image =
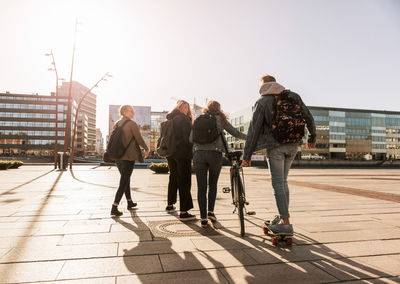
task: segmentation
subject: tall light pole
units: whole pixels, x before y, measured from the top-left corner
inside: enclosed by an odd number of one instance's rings
[[[107,77],[108,78],[112,77],[108,72],[102,76],[91,88],[86,91],[86,92],[81,98],[77,106],[76,112],[75,114],[74,123],[73,134],[71,138],[71,143],[72,145],[70,153],[70,169],[72,169],[72,167],[74,156],[74,152],[75,140],[77,125],[78,114],[82,103],[88,94],[96,87],[98,87],[98,84],[102,81],[107,81]]]
[[[68,139],[68,134],[70,130],[69,126],[71,121],[71,113],[72,115],[71,106],[71,101],[72,83],[73,73],[74,63],[74,59],[76,47],[76,40],[77,28],[79,23],[77,19],[76,18],[75,24],[75,28],[73,44],[72,61],[70,75],[69,87],[68,96],[68,102],[66,124],[65,130],[64,145],[64,151],[62,152],[66,153],[69,142]]]
[[[54,165],[55,169],[57,168],[58,144],[58,84],[59,80],[65,80],[60,78],[59,79],[53,52],[51,49],[50,53],[45,54],[45,56],[51,56],[52,61],[51,65],[53,65],[54,66],[48,69],[49,71],[53,71],[55,72],[56,80],[56,93],[55,91],[56,97],[56,103],[55,130],[55,135],[54,154]]]

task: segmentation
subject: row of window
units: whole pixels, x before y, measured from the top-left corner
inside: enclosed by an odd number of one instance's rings
[[[14,104],[4,103],[0,103],[0,108],[17,109],[25,109],[44,110],[55,110],[56,108],[56,106],[55,105],[51,105],[33,104]]]
[[[236,117],[231,119],[231,124],[235,126],[238,125],[239,125],[244,123],[244,116],[239,116],[241,117]]]
[[[55,127],[55,122],[44,122],[18,121],[0,121],[0,128],[1,126],[16,127]],[[65,123],[58,123],[58,127],[65,127]]]
[[[345,122],[347,126],[348,125],[357,126],[370,126],[372,125],[377,126],[381,126],[383,127],[387,125],[394,126],[400,126],[400,118],[389,117],[383,118],[365,118],[341,117],[321,116],[315,115],[317,116],[313,116],[315,121],[318,122]]]
[[[57,98],[53,97],[37,97],[33,96],[29,97],[15,96],[0,96],[0,99],[7,100],[17,100],[36,101],[48,101],[55,102]],[[61,102],[66,102],[69,100],[64,98],[59,98],[58,101]]]
[[[384,144],[372,144],[372,149],[386,149],[386,145]]]
[[[0,130],[0,135],[8,135],[27,136],[55,136],[55,131],[26,131],[22,132],[17,130]],[[58,136],[64,136],[64,131],[58,131]]]
[[[33,139],[29,140],[21,139],[0,139],[0,145],[3,144],[23,145],[54,145],[55,141],[53,140],[45,140]],[[61,144],[64,142],[60,143]]]
[[[8,112],[0,112],[0,117],[5,118],[29,118],[48,119],[54,119],[56,118],[56,114],[54,113],[26,113]]]

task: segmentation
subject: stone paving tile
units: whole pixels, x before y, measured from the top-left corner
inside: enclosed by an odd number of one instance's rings
[[[337,279],[313,265],[306,262],[299,262],[297,263],[292,263],[272,264],[252,266],[225,268],[219,269],[224,275],[230,283],[234,283],[238,284],[245,283],[294,283],[324,283],[333,282]]]
[[[222,251],[193,252],[188,252],[169,254],[163,254],[159,256],[164,270],[168,272],[169,271],[175,271],[194,270],[208,268],[215,268],[247,265],[256,264],[256,261],[244,252],[240,250],[226,250]]]
[[[39,222],[25,222],[17,221],[19,222],[7,223],[1,223],[0,221],[0,230],[7,229],[20,229],[29,228],[29,227],[38,229],[42,228],[46,228],[50,227],[51,228],[58,227],[62,227],[67,222],[65,221],[59,221]]]
[[[0,264],[1,283],[18,283],[23,282],[46,281],[55,280],[65,261],[53,261],[51,262],[33,262],[27,263],[5,264]]]
[[[115,284],[115,277],[107,277],[105,278],[95,278],[85,279],[67,280],[63,280],[47,282],[36,282],[36,284],[47,284],[51,283],[58,284]]]
[[[81,260],[68,260],[66,262],[57,278],[58,280],[67,279],[71,279],[93,277],[100,277],[115,276],[135,274],[154,273],[158,273],[163,272],[159,259],[157,255],[151,255],[147,256],[136,256],[122,257],[104,258]]]
[[[204,284],[218,283],[223,284],[229,284],[221,272],[215,269],[208,269],[206,270],[202,270],[183,272],[174,272],[154,274],[137,275],[127,276],[123,276],[117,277],[117,284],[145,283],[148,284],[157,284],[161,283],[166,284],[185,284],[189,283]]]
[[[35,234],[39,229],[33,228],[31,229],[20,229],[4,230],[0,230],[0,238],[7,237],[18,237],[31,236]]]
[[[43,228],[38,230],[33,234],[37,236],[42,235],[56,235],[77,234],[98,233],[104,233],[109,232],[110,228],[110,225],[93,225],[89,226],[66,226],[59,228]]]
[[[383,240],[371,241],[355,242],[339,243],[335,243],[325,244],[325,246],[333,251],[345,255],[349,257],[362,256],[369,256],[374,255],[389,254],[400,253],[400,238],[395,240]]]
[[[105,233],[87,234],[83,234],[65,235],[62,239],[59,244],[62,245],[68,245],[91,244],[114,243],[124,242],[145,241],[151,241],[152,237],[150,231],[138,231],[136,232],[125,232]]]
[[[301,228],[311,233],[322,232],[348,231],[355,230],[359,230],[373,228],[379,231],[388,231],[394,229],[394,227],[390,225],[385,224],[375,221],[350,222],[328,222],[320,223],[317,219],[316,222],[310,223],[296,224],[296,228]]]
[[[117,244],[91,244],[89,245],[59,246],[50,247],[46,245],[45,250],[41,247],[33,248],[20,247],[12,249],[12,250],[0,259],[0,263],[19,262],[37,261],[54,260],[61,260],[70,259],[85,258],[106,257],[117,256]]]
[[[21,246],[28,247],[39,247],[45,244],[48,246],[56,246],[61,239],[63,237],[59,236],[42,236],[38,237],[10,237],[0,238],[0,248],[9,248]]]
[[[125,223],[110,224],[111,228],[110,232],[129,232],[144,231],[149,230],[149,227],[145,224],[147,223],[140,222],[136,223],[132,222],[123,222]]]
[[[245,239],[237,238],[218,237],[214,238],[207,238],[201,237],[203,238],[193,239],[192,237],[192,241],[196,247],[198,249],[202,251],[227,250],[225,249],[239,249],[254,248],[254,245],[253,245]]]
[[[387,278],[383,277],[381,278],[369,279],[365,280],[351,281],[344,281],[339,283],[344,284],[367,284],[365,283],[372,284],[381,284],[385,283],[390,284],[396,284],[400,283],[400,277],[393,277]]]
[[[90,215],[82,215],[78,214],[80,215],[65,215],[45,216],[36,216],[16,217],[20,219],[17,220],[21,222],[44,221],[61,221],[80,220],[86,220],[90,218]]]
[[[324,260],[313,262],[316,266],[332,275],[340,280],[347,280],[358,279],[373,278],[385,276],[394,276],[399,274],[400,262],[394,258],[390,256],[374,256],[370,257],[365,257],[342,259],[334,259]]]
[[[184,252],[188,252],[197,251],[197,249],[194,245],[190,239],[168,239],[159,241],[139,242],[119,243],[118,254],[119,256],[140,255],[163,254],[167,254]]]

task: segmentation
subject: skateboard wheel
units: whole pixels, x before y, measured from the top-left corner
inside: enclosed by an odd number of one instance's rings
[[[293,239],[291,238],[286,238],[286,244],[291,246],[293,243]]]
[[[279,243],[279,239],[275,237],[274,237],[270,240],[272,241],[272,245],[277,245]]]
[[[267,234],[269,230],[268,229],[267,227],[263,227],[263,233],[266,234]]]

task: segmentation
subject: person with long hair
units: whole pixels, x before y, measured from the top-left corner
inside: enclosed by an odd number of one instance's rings
[[[183,221],[193,220],[197,218],[188,212],[189,210],[193,208],[193,203],[191,193],[191,177],[192,173],[191,169],[192,149],[193,146],[189,139],[192,128],[193,117],[188,103],[183,100],[179,100],[174,108],[167,116],[167,120],[173,120],[173,132],[175,144],[175,150],[173,154],[167,158],[170,175],[169,174],[168,195],[168,203],[166,209],[168,211],[173,211],[175,208],[174,204],[176,203],[177,197],[177,191],[179,191],[180,209],[179,219]]]
[[[145,150],[145,154],[147,156],[148,148],[141,135],[139,127],[133,120],[134,114],[135,113],[133,107],[129,105],[122,105],[119,110],[121,118],[116,122],[115,127],[119,127],[122,126],[122,144],[127,147],[123,156],[116,161],[117,167],[121,175],[118,189],[115,196],[111,211],[111,215],[117,217],[122,215],[123,213],[118,210],[118,206],[124,194],[127,200],[127,209],[131,210],[138,205],[132,201],[131,194],[130,181],[134,166],[136,161],[143,162],[144,160],[139,145]]]
[[[225,114],[222,112],[220,104],[216,101],[208,101],[207,107],[202,112],[215,116],[218,133],[220,134],[213,142],[205,144],[201,144],[194,142],[194,155],[193,159],[198,188],[198,201],[201,218],[201,226],[205,228],[208,226],[208,218],[214,223],[217,219],[214,213],[214,209],[217,192],[217,185],[222,164],[222,153],[227,151],[227,145],[223,131],[224,129],[233,136],[245,140],[247,136],[233,127],[229,122]],[[207,195],[208,197],[208,209],[207,206]],[[207,192],[207,183],[208,185],[208,195]]]

